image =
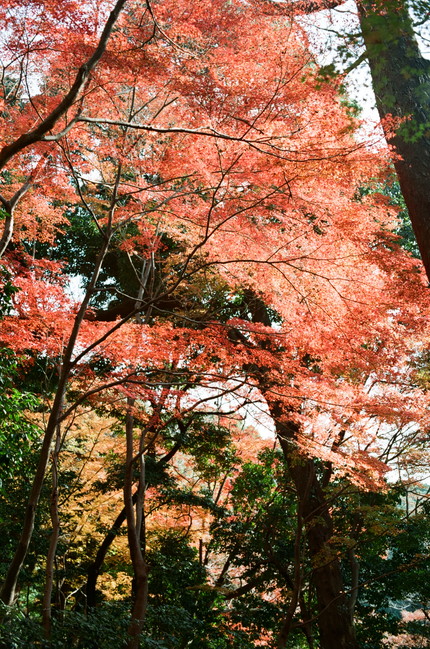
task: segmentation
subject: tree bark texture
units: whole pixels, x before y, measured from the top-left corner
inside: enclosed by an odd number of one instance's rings
[[[346,594],[339,560],[330,547],[330,540],[333,534],[333,523],[328,504],[316,473],[314,460],[300,454],[294,442],[299,426],[293,421],[289,421],[281,405],[271,402],[270,411],[275,420],[278,437],[285,461],[297,492],[298,504],[301,509],[305,528],[310,557],[313,565],[312,578],[316,591],[318,610],[318,624],[321,649],[358,649],[351,611],[349,598]]]
[[[430,281],[430,74],[430,62],[422,57],[414,32],[411,16],[404,0],[362,0],[358,4],[362,33],[367,53],[379,115],[383,121],[391,115],[396,118],[407,119],[393,136],[389,123],[384,127],[388,142],[393,145],[397,154],[394,164],[427,275]]]

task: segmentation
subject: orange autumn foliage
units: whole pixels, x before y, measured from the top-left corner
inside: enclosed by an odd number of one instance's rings
[[[416,261],[398,246],[396,212],[380,194],[361,196],[359,189],[369,178],[384,179],[388,157],[380,142],[358,140],[358,123],[341,98],[337,82],[317,88],[318,66],[309,51],[305,32],[286,18],[269,16],[261,5],[207,0],[196,3],[163,0],[153,5],[130,1],[105,4],[6,2],[0,11],[5,27],[0,49],[6,63],[2,92],[4,122],[0,146],[3,263],[17,290],[1,323],[0,342],[25,357],[28,368],[40,357],[54,360],[59,379],[45,434],[33,498],[36,506],[55,431],[81,406],[118,410],[145,428],[148,403],[153,407],[151,429],[162,424],[157,402],[179,421],[192,412],[212,412],[217,398],[235,399],[235,413],[250,402],[258,403],[269,421],[275,404],[285,421],[297,425],[296,446],[303,455],[320,458],[367,489],[382,484],[387,466],[380,458],[379,427],[413,425],[428,428],[428,398],[413,381],[412,355],[428,340],[428,291]],[[59,245],[73,235],[77,216],[86,224],[98,246],[87,251],[91,261],[85,295],[70,289],[66,256]],[[115,317],[106,315],[111,299],[130,304]],[[102,278],[109,256],[115,258],[117,274],[109,267]],[[122,264],[127,267],[129,283],[119,279]],[[104,38],[109,21],[116,27]],[[88,63],[100,48],[96,63]]]

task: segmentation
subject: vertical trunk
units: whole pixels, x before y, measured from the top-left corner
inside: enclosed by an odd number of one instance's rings
[[[362,0],[358,4],[362,33],[367,52],[378,109],[381,119],[391,115],[398,118],[409,118],[393,137],[386,127],[386,134],[388,142],[393,145],[400,158],[395,160],[394,164],[428,278],[430,279],[430,79],[430,62],[422,57],[414,34],[412,21],[405,0]]]
[[[318,625],[320,640],[320,649],[358,649],[349,597],[346,595],[338,557],[331,551],[329,543],[333,535],[333,522],[323,489],[316,474],[314,461],[300,454],[297,445],[297,439],[301,426],[292,419],[292,413],[285,404],[273,397],[277,393],[282,393],[282,389],[274,384],[267,369],[250,365],[246,369],[253,377],[266,400],[270,414],[275,424],[277,435],[286,465],[296,489],[299,513],[298,524],[304,526],[311,561],[313,566],[312,581],[315,587],[318,610]],[[260,300],[253,299],[254,306],[249,304],[253,322],[270,323],[266,308]],[[310,647],[313,643],[310,621],[300,600],[300,588],[298,588],[298,602],[304,614],[305,634]],[[288,616],[278,638],[278,646],[285,646],[289,628]],[[295,577],[295,586],[299,585],[299,572]],[[300,560],[296,550],[295,561]],[[270,344],[260,345],[267,348]]]
[[[296,443],[301,426],[293,420],[291,410],[273,396],[278,392],[283,393],[272,381],[268,370],[250,365],[246,369],[253,377],[266,400],[270,414],[275,424],[277,434],[286,465],[296,489],[299,513],[298,524],[304,526],[311,561],[313,565],[312,580],[315,587],[318,610],[318,625],[320,640],[320,649],[358,649],[349,598],[345,593],[339,560],[331,551],[329,543],[333,535],[333,522],[323,489],[316,474],[314,461],[300,454]],[[271,323],[266,308],[258,298],[249,305],[253,322]],[[285,646],[289,623],[288,616],[278,639],[278,646]],[[311,647],[313,641],[309,619],[307,617],[305,634]],[[296,581],[295,587],[299,582],[299,575],[295,575]],[[296,547],[295,561],[299,560]],[[300,605],[300,587],[298,593],[298,602]]]
[[[45,585],[42,606],[42,619],[45,636],[48,640],[51,635],[51,624],[52,610],[51,605],[54,575],[54,565],[57,547],[60,531],[60,524],[58,508],[58,457],[60,449],[61,439],[61,427],[57,426],[55,445],[53,452],[52,465],[52,486],[50,508],[51,521],[52,527],[46,563],[45,580]]]
[[[127,519],[127,529],[129,548],[134,574],[134,599],[130,624],[128,630],[129,638],[126,645],[126,649],[138,649],[140,635],[142,630],[146,612],[148,595],[148,569],[142,549],[145,540],[142,536],[142,531],[144,526],[143,503],[145,484],[145,469],[142,450],[144,440],[141,440],[139,456],[140,468],[139,483],[136,498],[136,512],[134,508],[132,489],[133,481],[134,457],[133,440],[134,420],[132,410],[134,403],[134,399],[128,398],[127,402],[126,427],[126,444],[127,448],[126,463],[126,473],[124,487],[124,500]]]
[[[87,572],[87,582],[86,586],[87,608],[95,608],[96,604],[96,590],[97,580],[102,568],[107,552],[117,535],[121,526],[127,518],[125,506],[118,515],[109,531],[106,535],[97,552],[94,561],[90,566]],[[176,443],[172,449],[158,462],[161,464],[167,463],[173,457],[180,447],[180,443]],[[136,504],[139,492],[137,490],[132,497],[132,503]],[[142,524],[144,524],[144,517]]]
[[[278,436],[285,460],[296,489],[305,527],[310,556],[313,566],[312,579],[315,586],[318,608],[318,624],[321,649],[358,649],[348,597],[345,593],[339,560],[330,550],[329,543],[333,533],[333,524],[328,505],[316,474],[313,460],[300,455],[293,442],[298,432],[298,425],[294,422],[285,421],[285,416],[280,405],[271,403],[270,408],[276,422]]]

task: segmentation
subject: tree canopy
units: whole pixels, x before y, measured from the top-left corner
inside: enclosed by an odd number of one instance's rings
[[[392,154],[380,135],[363,138],[358,115],[338,75],[326,78],[311,50],[301,15],[340,3],[188,2],[119,0],[92,4],[9,1],[3,5],[0,172],[2,296],[0,300],[1,467],[3,646],[114,647],[160,649],[251,647],[350,649],[425,642],[428,637],[425,562],[428,535],[426,493],[422,474],[428,461],[428,295],[425,272],[400,235],[399,207],[404,206],[392,181]],[[425,126],[401,107],[388,126],[387,111],[380,108],[404,199],[416,232],[418,223],[401,173],[421,174],[406,155],[424,159]],[[402,23],[393,48],[402,47],[408,12],[361,2],[359,10],[364,40],[375,16]],[[409,483],[394,485],[385,477],[395,470]],[[416,238],[428,272],[422,237]],[[376,54],[383,65],[386,45]]]

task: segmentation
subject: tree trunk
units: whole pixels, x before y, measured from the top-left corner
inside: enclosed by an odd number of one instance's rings
[[[287,420],[281,405],[272,403],[268,405],[276,423],[278,437],[289,472],[295,485],[305,527],[310,557],[313,565],[312,578],[316,591],[318,610],[318,624],[321,649],[358,649],[350,606],[349,597],[346,595],[338,557],[331,551],[329,543],[333,533],[333,523],[323,490],[316,474],[314,461],[298,452],[294,442],[299,428],[297,423]]]
[[[126,427],[126,444],[127,448],[126,459],[126,471],[124,487],[124,500],[127,519],[127,530],[130,556],[134,573],[134,599],[130,624],[128,630],[129,638],[126,645],[126,649],[139,649],[139,640],[145,618],[148,598],[148,569],[142,548],[146,540],[141,536],[144,528],[143,502],[145,485],[145,468],[143,454],[144,433],[142,433],[138,457],[140,468],[139,482],[136,494],[136,512],[134,508],[132,489],[134,465],[135,461],[133,443],[134,420],[132,410],[134,403],[134,399],[128,397],[127,402]]]
[[[60,522],[58,508],[58,459],[61,442],[61,427],[57,426],[55,445],[53,452],[52,465],[52,484],[50,508],[50,512],[52,528],[49,545],[46,563],[44,592],[42,606],[42,616],[45,638],[49,639],[51,635],[51,628],[52,608],[51,604],[54,575],[54,565],[60,531]]]
[[[296,489],[300,519],[299,523],[303,522],[311,560],[313,565],[312,580],[315,586],[318,610],[318,625],[320,640],[320,649],[358,649],[349,598],[345,593],[344,585],[338,558],[330,548],[329,543],[333,535],[333,523],[324,492],[316,474],[314,461],[300,453],[297,447],[297,438],[301,427],[290,417],[293,413],[282,403],[272,396],[278,392],[267,369],[248,365],[245,370],[252,375],[265,399],[271,416],[275,424],[277,434],[286,464]],[[258,298],[253,302],[259,306],[259,313],[250,305],[253,322],[270,321],[264,304]],[[285,644],[289,629],[287,620],[278,637],[278,646]],[[306,619],[306,629],[310,631],[310,621]]]
[[[125,506],[118,515],[109,531],[102,542],[96,554],[94,561],[88,569],[87,574],[86,594],[87,600],[87,608],[96,608],[96,590],[97,580],[100,573],[108,550],[115,539],[122,525],[127,517]],[[182,444],[178,441],[167,454],[159,460],[159,465],[165,464],[176,454]],[[138,490],[132,495],[132,502],[135,506],[138,496]],[[181,423],[183,427],[183,433],[188,428]]]
[[[362,0],[358,3],[362,34],[366,48],[379,114],[382,120],[391,115],[397,118],[408,118],[393,137],[389,124],[384,127],[387,140],[393,145],[400,159],[395,159],[394,164],[428,278],[430,279],[430,77],[430,62],[422,57],[414,34],[412,22],[405,0]]]

